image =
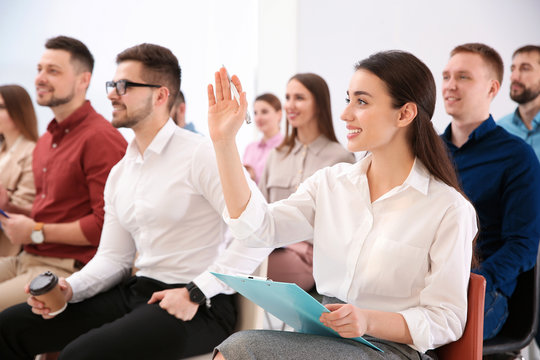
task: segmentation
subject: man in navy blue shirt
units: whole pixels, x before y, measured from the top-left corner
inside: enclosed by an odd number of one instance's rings
[[[489,111],[491,102],[499,90],[503,75],[503,63],[499,54],[493,49],[483,44],[473,43],[461,45],[452,50],[450,59],[443,72],[442,90],[446,112],[452,116],[452,120],[442,136],[452,154],[464,191],[476,208],[479,217],[480,229],[476,250],[480,260],[480,266],[472,271],[484,276],[487,282],[484,327],[484,340],[497,335],[508,316],[508,299],[514,292],[518,275],[532,268],[536,261],[540,231],[540,165],[531,147],[522,140],[496,125]]]

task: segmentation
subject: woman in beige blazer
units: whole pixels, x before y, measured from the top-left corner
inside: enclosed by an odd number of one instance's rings
[[[355,159],[354,155],[343,147],[336,138],[333,126],[329,88],[323,78],[313,73],[301,73],[293,76],[288,82],[286,90],[286,99],[284,107],[286,114],[286,133],[283,142],[269,154],[265,168],[259,182],[259,187],[268,202],[274,202],[287,198],[290,194],[294,193],[300,184],[318,170],[342,162],[354,163]],[[275,281],[294,282],[307,291],[313,288],[314,282],[312,270],[313,264],[313,248],[311,239],[276,249],[270,254],[268,262],[268,277]]]
[[[35,188],[32,170],[32,154],[38,135],[36,114],[30,97],[24,88],[17,85],[5,85],[0,87],[0,209],[6,212],[19,213],[29,215],[35,195]],[[0,230],[0,256],[9,256],[16,255],[20,250],[20,246],[12,244],[2,230]]]

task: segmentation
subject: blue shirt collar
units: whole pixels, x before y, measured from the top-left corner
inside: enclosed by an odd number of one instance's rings
[[[517,107],[514,113],[514,115],[512,119],[513,124],[519,127],[523,127],[526,128],[520,115],[519,111],[519,107]],[[532,124],[532,128],[535,129],[540,126],[540,110],[535,116],[533,119]]]
[[[495,129],[497,126],[491,114],[485,121],[484,121],[469,135],[468,140],[469,141],[473,140],[478,141],[485,137],[488,133]],[[451,124],[449,124],[445,130],[442,136],[447,143],[454,145],[451,141],[452,135]]]

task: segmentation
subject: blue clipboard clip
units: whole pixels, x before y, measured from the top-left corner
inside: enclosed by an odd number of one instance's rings
[[[330,312],[327,308],[302,289],[295,284],[274,281],[250,275],[240,275],[236,276],[210,272],[215,276],[229,286],[279,319],[283,321],[298,332],[310,334],[342,338],[337,332],[321,323],[319,319],[323,312]],[[376,350],[383,352],[381,349],[361,337],[358,337],[349,339],[360,342]]]

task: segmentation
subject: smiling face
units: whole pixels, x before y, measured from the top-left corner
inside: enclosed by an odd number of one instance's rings
[[[316,106],[313,95],[300,81],[293,79],[288,82],[286,93],[286,101],[284,106],[289,124],[294,128],[299,128],[311,126],[314,122],[317,123],[316,114]]]
[[[484,121],[489,115],[489,108],[492,100],[497,92],[498,88],[494,82],[498,82],[494,78],[489,67],[479,54],[460,52],[451,57],[443,72],[443,78],[442,91],[446,112],[458,121]]]
[[[254,102],[254,117],[255,123],[259,130],[263,133],[266,138],[270,138],[279,132],[279,126],[282,116],[281,110],[275,110],[267,101],[259,100]]]
[[[140,124],[149,118],[153,110],[153,96],[156,88],[144,87],[127,87],[125,95],[119,96],[114,88],[108,93],[108,97],[113,107],[112,118],[112,125],[117,128],[124,127],[135,129]],[[130,60],[119,63],[114,77],[114,81],[125,80],[132,82],[143,83],[147,83],[140,77],[144,70],[142,63]]]
[[[400,130],[398,123],[400,115],[400,109],[396,109],[393,105],[385,83],[375,75],[367,70],[359,69],[353,75],[349,85],[347,104],[340,118],[345,121],[348,132],[347,136],[348,140],[347,149],[352,152],[363,151],[368,151],[375,152],[380,149],[391,143]]]
[[[534,51],[530,52],[525,52],[516,54],[513,59],[511,69],[511,78],[510,97],[519,104],[524,104],[535,100],[540,94],[540,53]]]
[[[38,104],[43,106],[54,107],[70,103],[75,98],[78,84],[80,80],[81,75],[71,61],[71,55],[67,50],[46,49],[37,66],[38,73],[35,79],[36,92]]]

